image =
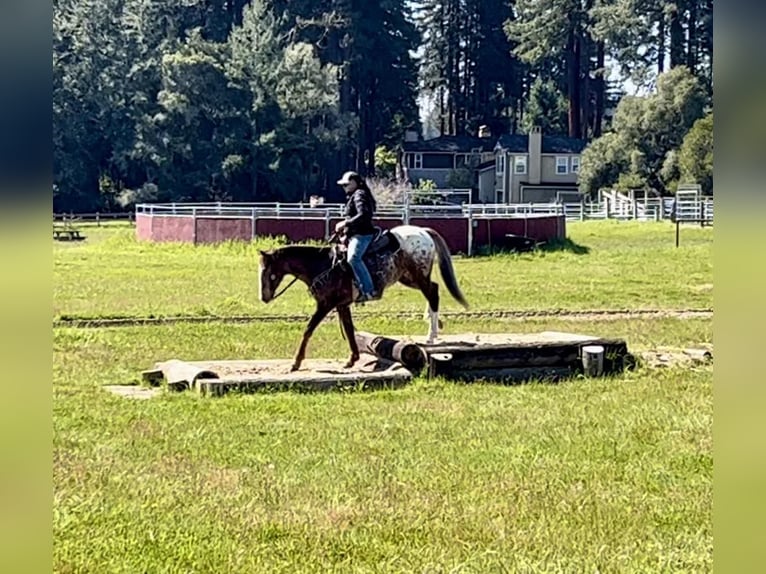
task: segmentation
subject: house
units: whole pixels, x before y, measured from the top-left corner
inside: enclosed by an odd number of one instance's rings
[[[438,188],[453,188],[447,181],[451,171],[467,168],[474,174],[473,186],[475,186],[475,169],[484,162],[494,161],[495,155],[494,149],[496,141],[490,137],[487,132],[481,132],[483,137],[479,137],[463,135],[459,136],[444,135],[427,140],[420,140],[415,132],[409,132],[399,149],[398,176],[416,186],[422,180],[432,180]]]
[[[485,175],[481,171],[479,177],[479,200],[492,203],[532,203],[571,199],[579,200],[578,179],[580,156],[587,144],[586,140],[557,136],[544,136],[539,127],[533,127],[528,135],[516,134],[502,134],[495,145],[495,170],[494,177]],[[487,165],[483,170],[490,170]]]
[[[539,127],[534,127],[528,134],[504,134],[497,138],[491,138],[488,132],[480,129],[479,137],[467,136],[442,136],[428,140],[419,140],[410,136],[400,148],[399,175],[416,186],[420,180],[430,179],[440,188],[449,188],[448,177],[451,171],[463,167],[468,167],[472,173],[473,188],[478,189],[475,200],[485,203],[532,203],[571,199],[579,200],[578,177],[581,153],[587,144],[586,140],[557,136],[544,136]]]

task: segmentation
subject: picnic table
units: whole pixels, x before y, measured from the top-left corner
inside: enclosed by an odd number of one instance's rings
[[[83,240],[86,238],[81,233],[79,229],[69,224],[59,225],[53,224],[53,239],[61,241],[76,241]]]

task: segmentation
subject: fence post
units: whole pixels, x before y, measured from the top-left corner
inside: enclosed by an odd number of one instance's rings
[[[403,208],[403,216],[402,218],[404,226],[409,224],[410,198],[410,194],[407,192],[405,192]]]
[[[252,208],[251,209],[251,239],[253,240],[257,237],[256,228],[256,219],[257,221],[256,208],[254,207]]]
[[[468,214],[467,247],[467,254],[470,258],[472,256],[473,248],[473,215],[471,210],[469,208]]]
[[[326,210],[325,208],[325,238],[328,239],[330,238],[330,211],[328,207]]]

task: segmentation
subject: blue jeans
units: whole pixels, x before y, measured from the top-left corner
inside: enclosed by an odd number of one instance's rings
[[[361,290],[367,295],[371,294],[374,288],[371,277],[362,259],[363,255],[373,239],[373,235],[357,235],[350,237],[348,243],[347,260],[351,267]]]

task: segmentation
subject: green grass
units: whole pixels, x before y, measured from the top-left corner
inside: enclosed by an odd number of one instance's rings
[[[705,308],[712,307],[712,228],[685,227],[681,248],[674,247],[674,227],[667,222],[651,223],[606,221],[567,224],[571,242],[588,250],[588,254],[577,254],[568,250],[454,259],[458,280],[473,310],[623,309],[684,308]],[[142,243],[135,241],[133,228],[107,227],[89,229],[87,241],[76,244],[54,244],[54,317],[88,318],[185,315],[310,314],[314,305],[304,285],[296,285],[268,306],[258,300],[257,249],[276,243],[265,241],[252,244],[230,243],[211,246]],[[419,292],[397,285],[386,292],[385,303],[374,308],[422,311],[426,302]],[[462,308],[443,290],[443,309],[455,311]]]
[[[202,399],[190,393],[169,393],[144,402],[110,396],[100,385],[129,383],[156,360],[188,358],[288,357],[302,326],[245,325],[186,325],[101,329],[56,329],[54,350],[54,570],[128,572],[341,572],[504,571],[700,572],[711,570],[712,426],[712,373],[709,367],[692,370],[641,370],[605,380],[575,380],[557,385],[495,386],[420,380],[401,390],[364,393],[278,394]],[[710,341],[711,321],[666,319],[597,323],[458,323],[452,327],[464,331],[562,329],[630,337],[632,349]],[[320,327],[311,352],[314,356],[344,357],[334,324]],[[370,322],[366,327],[411,332],[423,327],[419,322],[394,324]]]
[[[638,369],[616,377],[519,386],[467,385],[420,379],[399,390],[316,394],[280,393],[203,398],[191,393],[166,393],[142,402],[108,394],[102,385],[136,383],[142,370],[166,359],[289,358],[303,330],[302,323],[256,322],[245,324],[209,323],[110,328],[55,328],[53,356],[54,572],[707,572],[712,571],[712,366]],[[135,244],[127,230],[95,228],[84,245],[55,245],[56,313],[89,316],[191,313],[209,295],[211,312],[234,312],[222,303],[246,287],[255,298],[254,275],[241,265],[253,248],[235,245],[200,248]],[[672,246],[672,231],[648,224],[570,225],[572,241],[590,247],[587,256],[564,252],[455,261],[476,306],[487,304],[480,287],[500,263],[538,277],[545,303],[513,286],[517,299],[501,308],[546,308],[641,307],[639,298],[623,294],[620,304],[596,304],[604,298],[593,290],[567,291],[562,269],[580,286],[589,267],[613,266],[613,275],[602,284],[626,288],[647,269],[656,298],[646,307],[709,307],[712,293],[707,289],[692,290],[700,300],[681,297],[683,281],[665,258],[674,257],[675,267],[690,270],[699,284],[711,283],[709,230],[688,230],[679,251]],[[445,332],[526,332],[556,330],[625,338],[632,352],[667,346],[682,348],[712,341],[711,319],[517,320],[449,319]],[[307,356],[345,358],[348,351],[335,320],[320,325]],[[425,322],[370,316],[356,320],[358,328],[381,333],[425,333]],[[423,308],[419,299],[388,297],[367,309]],[[77,283],[91,286],[88,297],[75,297]],[[189,265],[196,261],[212,279],[206,282]],[[305,293],[294,293],[293,303],[309,298]],[[253,311],[268,309],[253,300]]]

